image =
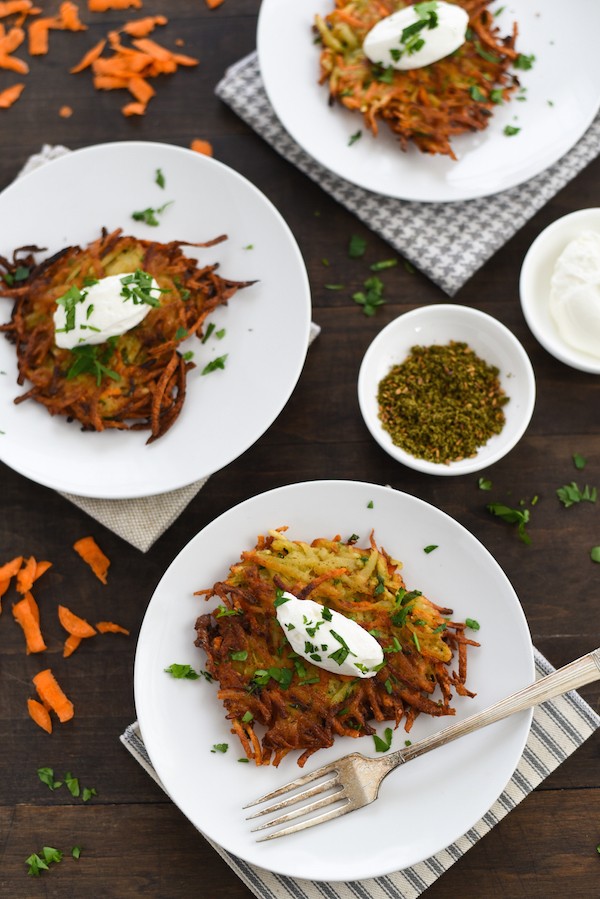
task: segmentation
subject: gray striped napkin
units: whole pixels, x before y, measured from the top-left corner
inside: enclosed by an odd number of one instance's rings
[[[414,866],[383,877],[357,882],[322,883],[280,876],[247,863],[209,841],[253,893],[260,899],[374,899],[415,899],[503,818],[600,727],[600,717],[575,691],[564,695],[535,708],[529,737],[519,764],[503,793],[482,819],[461,838],[441,852]],[[153,778],[162,787],[145,748],[139,726],[136,722],[127,728],[119,739]],[[541,678],[556,669],[534,648],[536,675]]]
[[[391,245],[446,293],[451,296],[546,203],[600,153],[600,114],[573,149],[545,171],[525,183],[491,197],[453,203],[421,203],[384,197],[358,187],[338,177],[322,166],[300,148],[284,129],[269,102],[262,83],[256,53],[252,53],[228,69],[216,89],[216,94],[279,153],[308,176]]]
[[[141,551],[145,553],[179,516],[208,480],[207,476],[189,485],[163,494],[133,499],[118,500],[93,498],[66,493],[60,494],[96,520]],[[31,155],[18,177],[29,173],[45,164],[70,152],[69,148],[59,145],[44,145],[38,154]],[[311,323],[309,344],[320,334],[320,326]]]

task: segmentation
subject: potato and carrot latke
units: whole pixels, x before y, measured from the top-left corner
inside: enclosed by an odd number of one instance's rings
[[[453,610],[436,605],[416,590],[408,590],[400,573],[401,565],[376,545],[373,534],[367,546],[360,547],[354,534],[348,540],[317,538],[311,544],[287,539],[282,528],[260,537],[254,549],[242,553],[240,562],[232,565],[227,579],[197,593],[220,602],[215,610],[196,619],[197,645],[207,653],[206,672],[219,683],[218,697],[224,704],[233,733],[239,737],[247,757],[258,765],[271,763],[276,766],[292,750],[301,750],[297,764],[302,766],[316,750],[331,746],[336,735],[359,737],[376,733],[372,723],[392,721],[397,727],[403,719],[406,732],[420,713],[436,716],[453,715],[452,694],[475,696],[466,686],[467,647],[480,645],[465,636],[465,624],[449,620]],[[276,599],[284,590],[302,599],[310,599],[348,617],[371,633],[383,648],[384,660],[374,676],[362,678],[331,673],[294,653],[276,616]]]
[[[237,282],[221,278],[216,272],[217,264],[200,267],[182,252],[181,246],[209,247],[227,238],[222,236],[206,243],[175,241],[163,244],[122,234],[120,228],[110,233],[103,231],[101,237],[84,248],[68,247],[38,265],[34,260],[39,248],[30,246],[16,250],[11,261],[0,256],[0,294],[15,301],[10,322],[0,328],[16,346],[19,370],[18,383],[30,382],[32,386],[14,401],[18,403],[31,398],[45,406],[52,415],[62,415],[80,422],[84,430],[102,431],[106,429],[151,430],[148,444],[165,434],[178,417],[185,399],[187,373],[195,364],[177,350],[180,343],[192,335],[201,336],[207,316],[250,282]],[[73,350],[57,347],[53,315],[58,300],[73,290],[83,292],[86,285],[104,277],[139,271],[153,277],[162,291],[141,324],[100,344],[76,346]]]
[[[496,106],[510,99],[519,85],[518,78],[507,71],[518,55],[515,49],[517,26],[513,26],[512,34],[501,37],[492,12],[488,8],[492,0],[453,0],[470,15],[466,41],[453,54],[422,68],[400,71],[372,63],[362,49],[365,36],[382,19],[411,4],[395,0],[335,0],[335,9],[325,17],[316,16],[315,26],[322,48],[320,59],[320,83],[328,83],[331,104],[337,100],[348,109],[362,114],[367,128],[376,136],[380,120],[384,122],[397,137],[404,151],[412,141],[424,153],[445,155],[456,159],[450,140],[457,134],[485,130]]]

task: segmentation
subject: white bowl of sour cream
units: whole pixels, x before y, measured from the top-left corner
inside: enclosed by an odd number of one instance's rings
[[[531,331],[541,345],[558,360],[576,369],[600,375],[600,208],[587,208],[569,214],[555,221],[539,234],[525,256],[520,275],[520,300],[524,316]]]
[[[363,419],[372,436],[389,455],[406,466],[428,474],[448,476],[469,474],[487,468],[505,456],[521,439],[533,414],[536,393],[534,372],[530,360],[520,342],[506,326],[493,317],[473,307],[444,303],[416,308],[399,316],[382,329],[367,349],[360,368],[358,382],[358,400]],[[505,421],[501,431],[490,436],[472,455],[446,462],[437,462],[407,451],[394,440],[380,419],[379,384],[392,370],[406,361],[413,347],[445,347],[452,342],[465,344],[487,365],[496,369],[499,383],[508,401],[503,407]],[[424,411],[421,420],[425,429],[430,412]],[[418,391],[412,396],[417,401]]]

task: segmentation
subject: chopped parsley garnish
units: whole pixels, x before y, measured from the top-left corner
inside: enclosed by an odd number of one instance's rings
[[[332,614],[331,610],[327,607],[323,607],[321,612],[323,620],[330,621],[332,620]]]
[[[221,330],[216,331],[215,336],[218,340],[219,340],[223,339],[226,334],[226,329],[224,328],[219,329]]]
[[[359,130],[352,135],[351,135],[348,141],[348,146],[352,146],[355,143],[361,138],[362,134],[362,130]]]
[[[157,168],[155,175],[155,182],[160,188],[164,189],[166,182],[164,175],[161,169]]]
[[[218,369],[225,369],[225,362],[227,358],[228,354],[216,357],[216,358],[208,363],[204,368],[201,373],[203,375],[210,373]]]
[[[186,679],[195,680],[200,678],[201,674],[197,672],[188,664],[182,664],[172,663],[169,667],[164,669],[165,672],[170,674],[173,677],[177,679]]]
[[[73,848],[72,846],[71,854],[73,858],[77,860],[80,858],[82,850],[80,846],[74,846]]]
[[[243,723],[248,723],[252,721],[254,717],[252,712],[248,711],[246,711],[241,719]]]
[[[88,291],[84,290],[82,291],[77,287],[73,285],[60,297],[56,301],[58,305],[63,307],[65,312],[65,328],[57,329],[57,333],[65,333],[75,329],[76,309],[76,305],[83,302],[86,299]]]
[[[213,746],[211,750],[212,754],[218,752],[223,753],[227,752],[228,748],[228,744],[226,743],[220,743],[216,744],[213,744]]]
[[[587,484],[581,491],[576,482],[572,482],[557,489],[556,493],[560,502],[567,508],[577,503],[584,501],[595,503],[597,499],[597,487],[590,488]]]
[[[70,351],[75,358],[65,376],[69,380],[84,374],[89,374],[95,377],[97,386],[101,385],[102,377],[108,377],[116,381],[121,380],[121,376],[106,365],[115,351],[116,336],[107,340],[105,344],[75,346]]]
[[[83,802],[87,802],[96,795],[97,797],[97,792],[95,788],[89,788],[85,787],[82,791],[81,796]]]
[[[383,738],[374,733],[373,738],[376,752],[386,752],[390,750],[393,733],[391,727],[384,728],[385,729]]]
[[[424,551],[427,555],[428,554],[432,552],[439,547],[436,545],[432,544],[425,547],[424,546]]]
[[[125,301],[130,300],[136,305],[143,303],[156,308],[160,306],[160,299],[150,292],[154,289],[152,283],[154,278],[150,274],[140,269],[136,269],[134,273],[126,275],[120,279],[122,286],[120,294]],[[161,293],[166,291],[160,288],[159,289]]]
[[[496,55],[491,53],[484,48],[478,40],[474,40],[474,46],[476,51],[482,58],[491,63],[497,64],[501,61]]]
[[[59,863],[63,857],[63,853],[52,847],[43,847],[41,855],[34,853],[25,860],[25,864],[28,865],[28,874],[31,876],[39,877],[42,871],[49,869],[49,865],[53,863]]]
[[[376,262],[370,265],[370,270],[375,272],[388,269],[397,266],[398,262],[397,258],[391,258]]]
[[[596,546],[591,549],[590,553],[590,557],[593,562],[600,563],[600,546]]]
[[[176,332],[174,339],[178,341],[186,338],[190,335],[187,329],[183,327],[179,327]]]
[[[514,68],[521,70],[529,70],[532,68],[536,58],[533,54],[531,55],[519,54],[516,58],[513,63]]]
[[[583,470],[585,467],[587,461],[585,457],[578,453],[574,453],[572,457],[574,466],[578,470]]]
[[[201,340],[202,343],[206,343],[206,342],[209,338],[215,329],[215,326],[212,322],[208,324],[206,331]]]
[[[64,777],[64,781],[69,791],[74,798],[78,798],[81,792],[78,778],[72,776],[71,772],[67,772]]]
[[[40,781],[49,787],[49,789],[53,791],[62,786],[62,781],[56,781],[54,778],[54,772],[52,768],[47,767],[43,767],[36,770]]]
[[[371,509],[374,508],[374,504],[372,500],[367,504],[367,508]]]
[[[249,244],[245,246],[242,248],[245,250],[250,250],[254,249],[254,245],[253,244]]]
[[[500,518],[507,523],[517,524],[518,533],[519,537],[524,543],[529,545],[531,542],[531,538],[527,532],[526,527],[530,519],[530,514],[528,509],[519,510],[511,508],[499,502],[486,505],[486,509],[492,514]]]
[[[280,589],[277,589],[276,594],[276,598],[274,601],[274,607],[278,607],[286,602],[290,601],[291,597],[284,595],[284,591]]]
[[[356,235],[352,235],[349,242],[348,249],[348,256],[351,258],[361,258],[365,253],[367,244],[365,239]]]
[[[383,296],[384,283],[376,276],[372,276],[364,282],[365,291],[360,291],[353,294],[352,298],[355,302],[363,307],[363,313],[367,316],[373,316],[377,308],[385,303]]]
[[[235,661],[245,661],[248,656],[248,650],[241,650],[237,651],[230,652],[230,658]]]
[[[157,208],[149,207],[143,210],[133,212],[131,216],[135,221],[141,221],[150,226],[158,226],[160,223],[157,216],[162,214],[168,206],[172,204],[175,201],[170,201]]]
[[[516,135],[520,132],[521,128],[519,127],[514,126],[510,125],[506,125],[504,129],[504,134],[507,136],[512,136]]]
[[[469,93],[471,98],[477,102],[487,102],[487,98],[485,94],[481,91],[477,85],[470,86]]]
[[[480,625],[478,621],[474,619],[469,618],[465,618],[465,625],[466,627],[476,631],[480,629]]]
[[[243,614],[242,610],[236,608],[230,609],[222,605],[219,605],[215,613],[216,618],[226,617],[236,615],[241,615]]]
[[[340,647],[327,656],[334,660],[338,665],[342,665],[348,656],[349,655],[356,657],[356,653],[352,652],[344,639],[331,628],[330,632],[333,637],[340,643]]]
[[[412,638],[416,648],[418,652],[421,652],[421,649],[419,640],[418,636],[416,632],[412,632]]]
[[[337,291],[345,289],[345,285],[340,283],[329,283],[324,285],[324,288],[328,290]]]
[[[492,482],[489,478],[480,477],[478,480],[478,485],[479,489],[486,491],[490,491],[492,488]]]

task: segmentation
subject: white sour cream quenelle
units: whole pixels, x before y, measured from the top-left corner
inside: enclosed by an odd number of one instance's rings
[[[600,233],[592,231],[584,231],[567,245],[557,260],[551,279],[550,296],[550,312],[560,335],[567,344],[576,349],[600,359]]]
[[[59,303],[54,313],[55,341],[57,346],[64,349],[72,349],[78,346],[100,344],[112,337],[119,336],[142,322],[152,307],[146,302],[135,302],[121,295],[123,288],[122,279],[128,276],[126,272],[121,274],[108,276],[87,287],[82,287],[80,293],[83,299],[70,304],[75,313],[73,325],[67,331],[68,315],[65,305]],[[156,300],[160,295],[160,287],[153,277],[149,292]]]
[[[435,2],[418,3],[404,8],[379,21],[368,33],[363,43],[363,49],[366,55],[373,63],[399,70],[417,69],[431,64],[451,54],[464,43],[468,22],[468,15],[465,10],[457,5],[438,0]],[[416,30],[417,23],[424,24]]]
[[[311,663],[332,673],[365,678],[374,676],[384,659],[383,650],[374,637],[353,620],[312,600],[306,599],[302,600],[284,591],[276,610],[277,619],[294,651]]]

